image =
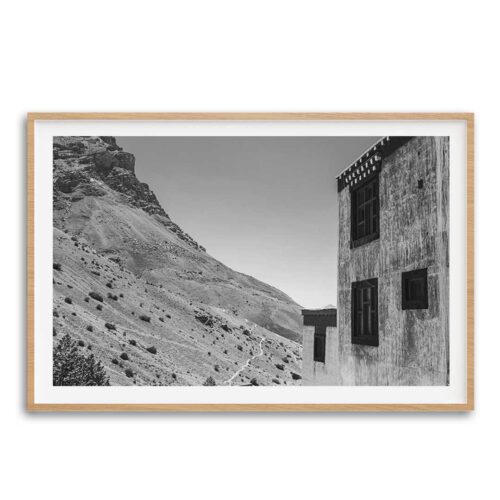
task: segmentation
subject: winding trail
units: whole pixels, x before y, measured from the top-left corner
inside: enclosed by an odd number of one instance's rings
[[[259,345],[260,352],[257,354],[247,359],[247,360],[230,378],[223,382],[223,384],[229,384],[239,375],[247,368],[248,368],[251,362],[258,357],[262,356],[264,354],[262,346],[263,342],[267,339],[263,336],[262,335]],[[253,331],[254,327],[251,331]]]

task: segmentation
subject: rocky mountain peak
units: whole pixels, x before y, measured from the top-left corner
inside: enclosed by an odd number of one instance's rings
[[[54,202],[54,210],[60,210],[66,208],[72,203],[77,202],[87,196],[105,196],[110,190],[124,196],[124,201],[130,205],[141,209],[150,215],[158,217],[162,224],[166,226],[180,238],[195,248],[204,251],[205,249],[177,226],[166,213],[154,193],[147,184],[138,180],[135,174],[135,156],[123,150],[117,143],[115,138],[110,136],[98,136],[92,137],[78,136],[53,137]]]

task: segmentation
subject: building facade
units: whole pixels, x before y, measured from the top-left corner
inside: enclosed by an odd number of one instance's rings
[[[324,362],[318,361],[314,354],[314,333],[311,326],[304,324],[304,384],[323,385],[447,385],[449,381],[449,332],[448,328],[449,272],[448,236],[449,232],[449,137],[384,137],[338,176],[339,218],[338,287],[336,326],[326,330]],[[305,310],[304,319],[312,316]]]

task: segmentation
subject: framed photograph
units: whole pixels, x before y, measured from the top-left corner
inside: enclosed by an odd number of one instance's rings
[[[28,217],[27,408],[36,411],[243,411],[255,412],[358,411],[466,411],[474,409],[473,319],[474,257],[473,115],[466,113],[389,114],[343,113],[33,113],[28,115]]]

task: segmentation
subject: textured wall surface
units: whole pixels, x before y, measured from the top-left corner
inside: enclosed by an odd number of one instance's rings
[[[331,385],[332,380],[337,378],[338,365],[335,361],[338,341],[338,331],[337,327],[326,327],[325,356],[325,363],[318,362],[314,361],[314,338],[315,326],[303,326],[303,369],[302,373],[303,379],[303,385]]]
[[[445,385],[449,383],[448,280],[448,233],[449,139],[445,137],[415,137],[384,160],[380,176],[380,238],[358,248],[350,249],[350,221],[351,209],[349,188],[345,188],[339,194],[338,334],[329,361],[338,367],[330,370],[333,376],[330,382],[336,385]],[[356,345],[351,344],[351,282],[378,277],[379,347]],[[428,267],[428,286],[429,308],[424,310],[401,310],[401,272]],[[423,188],[418,187],[418,180],[423,180]]]

